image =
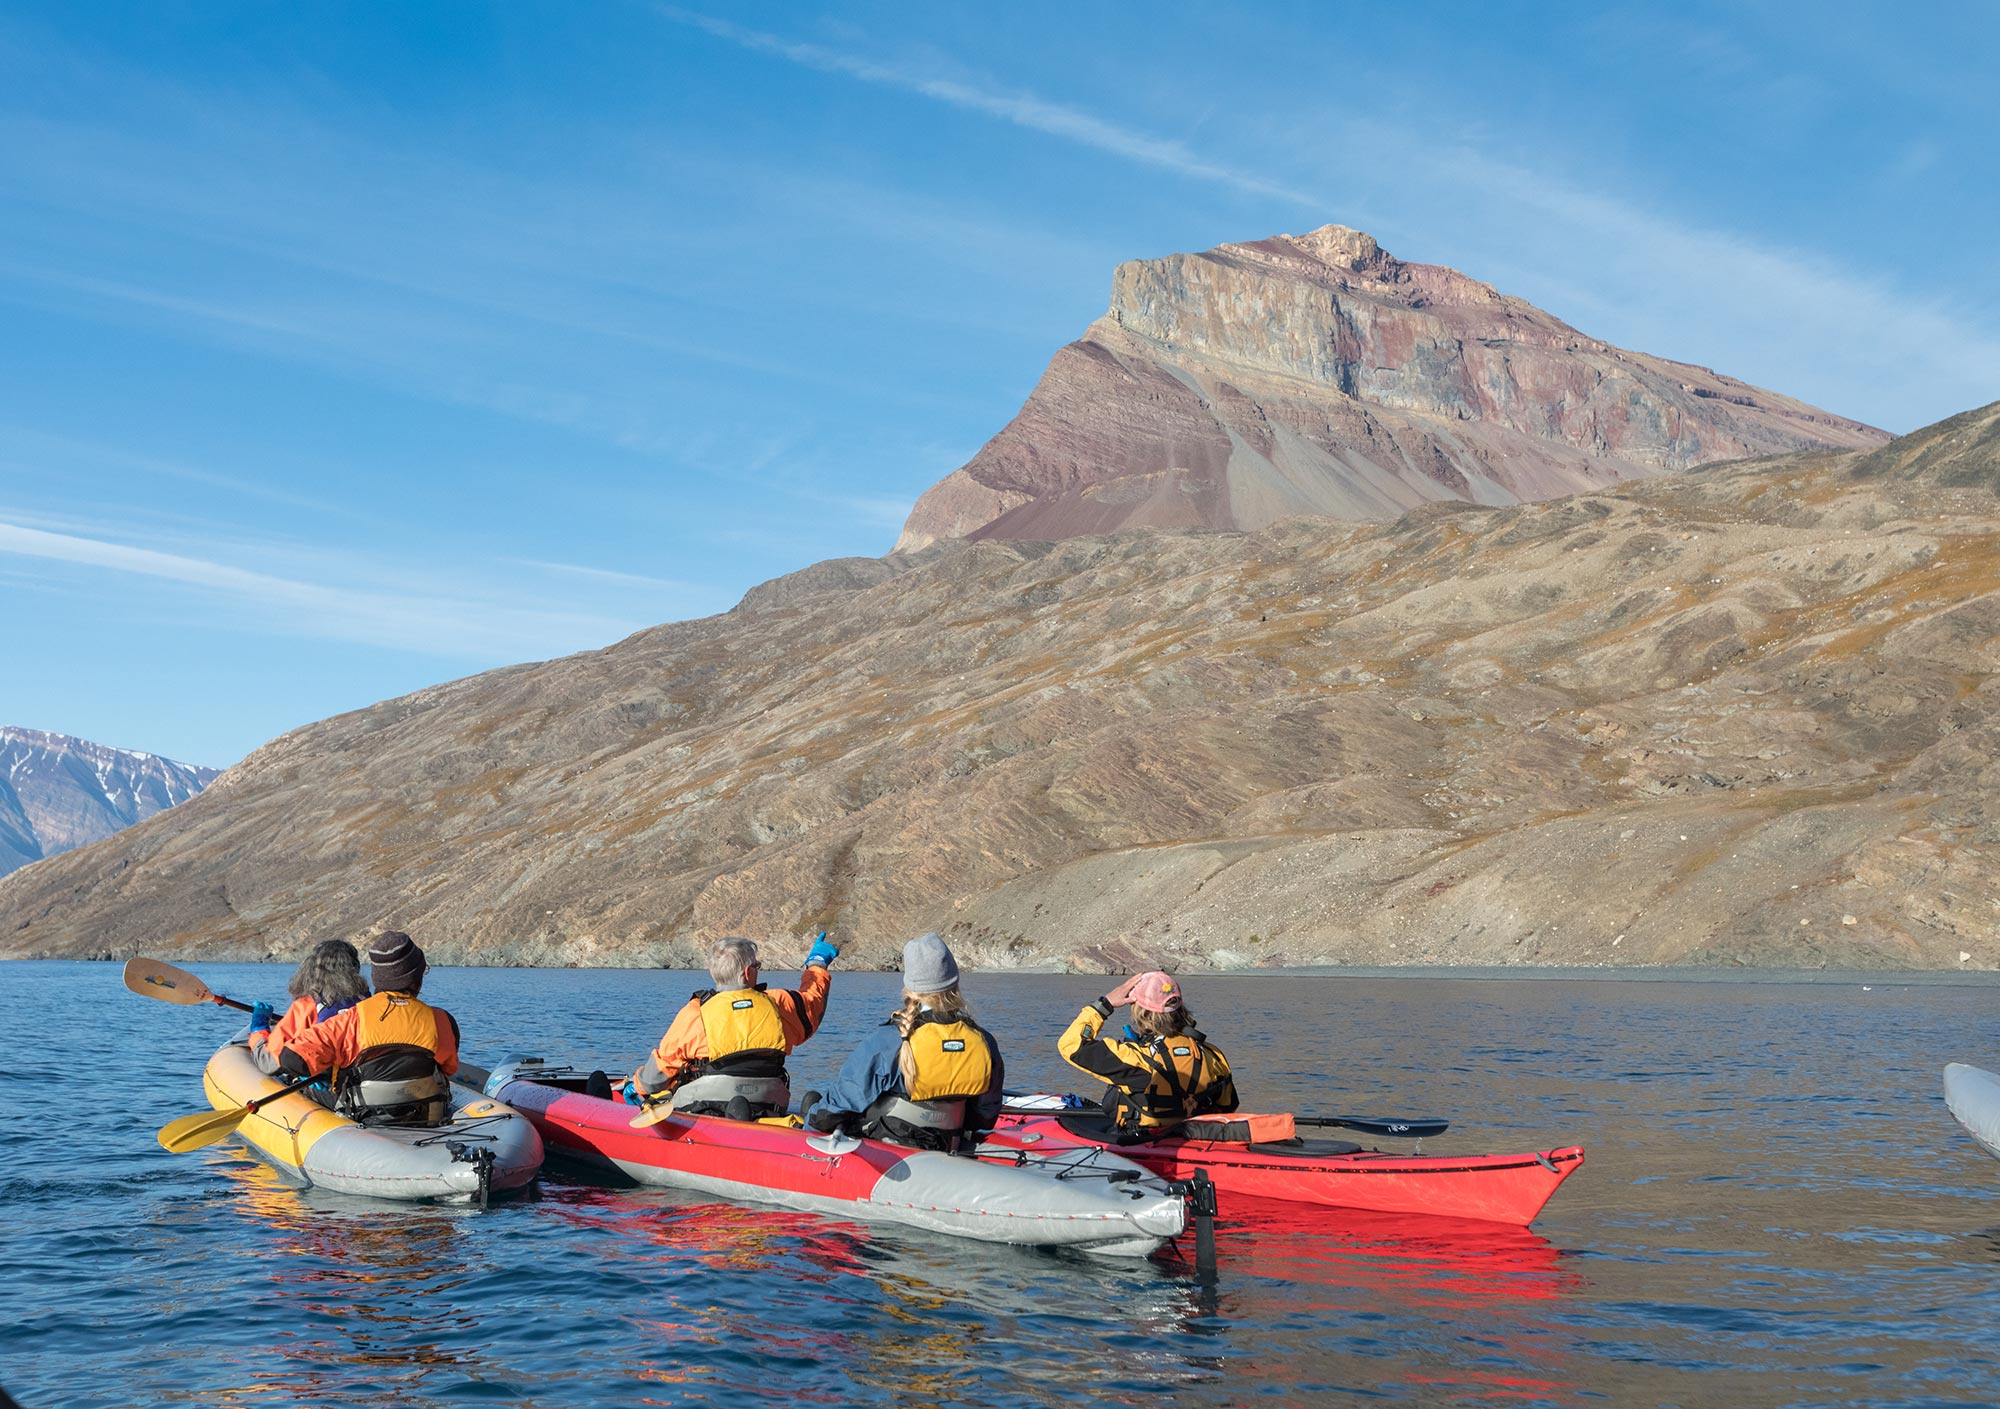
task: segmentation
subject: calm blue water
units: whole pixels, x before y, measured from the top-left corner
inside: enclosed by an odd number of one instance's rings
[[[1194,980],[1190,998],[1257,1107],[1448,1115],[1456,1127],[1426,1150],[1498,1150],[1583,1142],[1590,1156],[1532,1233],[1269,1206],[1224,1208],[1221,1285],[1209,1292],[1172,1263],[1106,1264],[551,1176],[543,1198],[477,1211],[382,1205],[291,1191],[234,1145],[170,1157],[151,1138],[170,1116],[203,1108],[199,1068],[234,1025],[221,1008],[175,1009],[125,993],[115,964],[0,965],[0,1384],[29,1408],[171,1404],[271,1406],[740,1404],[762,1395],[818,1404],[1286,1404],[1346,1402],[1780,1406],[2000,1403],[2000,1169],[1955,1129],[1936,1094],[1945,1060],[2000,1067],[2000,987],[1237,977]],[[626,1070],[655,1038],[693,980],[658,972],[436,970],[427,995],[459,1014],[473,1060],[521,1050]],[[1016,1085],[1070,1087],[1048,1044],[1100,980],[973,976],[967,992],[1005,1044]],[[794,1063],[798,1089],[815,1084],[894,998],[893,976],[838,974],[830,1020]],[[286,969],[200,965],[218,992],[277,999]]]

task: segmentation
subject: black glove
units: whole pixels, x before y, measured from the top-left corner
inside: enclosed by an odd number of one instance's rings
[[[837,1132],[846,1125],[850,1117],[850,1113],[831,1109],[823,1106],[815,1106],[804,1119],[807,1127],[815,1132],[824,1134]]]

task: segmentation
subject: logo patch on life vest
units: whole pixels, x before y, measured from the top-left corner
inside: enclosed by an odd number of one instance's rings
[[[961,1052],[965,1050],[965,1041],[958,1039],[948,1039],[942,1042],[942,1050],[948,1052]]]
[[[1172,1055],[1176,1057],[1187,1057],[1193,1055],[1191,1047],[1175,1047],[1171,1049]]]
[[[740,1010],[752,1008],[754,1005],[754,1000],[746,999],[740,999],[732,1002],[731,1006],[733,1010]]]

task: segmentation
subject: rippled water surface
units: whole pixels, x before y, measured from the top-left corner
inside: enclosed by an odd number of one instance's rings
[[[27,1407],[105,1405],[741,1404],[763,1395],[812,1404],[1311,1404],[1363,1399],[1429,1404],[1915,1405],[2000,1403],[2000,1168],[1957,1131],[1937,1094],[1946,1060],[2000,1068],[2000,988],[1985,986],[1238,977],[1194,979],[1190,998],[1256,1108],[1449,1116],[1455,1128],[1426,1151],[1505,1151],[1581,1142],[1589,1155],[1532,1232],[1275,1205],[1225,1204],[1219,1285],[1205,1289],[1171,1258],[1131,1264],[1014,1250],[550,1173],[541,1196],[485,1210],[388,1205],[293,1191],[234,1144],[170,1157],[152,1139],[167,1118],[203,1108],[199,1069],[234,1024],[221,1008],[176,1009],[125,993],[115,964],[1,965],[0,1383]],[[474,1060],[523,1051],[629,1070],[694,983],[659,972],[436,970],[427,995],[459,1015]],[[1051,1040],[1102,981],[1056,976],[971,977],[967,992],[1006,1048],[1014,1084],[1068,1089]],[[828,1023],[794,1061],[795,1090],[818,1084],[894,997],[893,976],[838,974]],[[200,970],[219,992],[277,1000],[288,970],[215,964]]]

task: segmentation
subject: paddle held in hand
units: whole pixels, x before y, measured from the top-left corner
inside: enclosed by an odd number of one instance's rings
[[[252,1101],[238,1109],[196,1113],[178,1118],[160,1129],[156,1138],[162,1147],[171,1153],[184,1153],[206,1147],[228,1137],[245,1118],[262,1107],[309,1084],[313,1077],[286,1085],[269,1095]]]
[[[214,994],[200,978],[185,970],[146,957],[134,957],[126,962],[123,977],[125,986],[139,995],[178,1005],[193,1005],[212,1002],[246,1012],[251,1012],[253,1005]]]

